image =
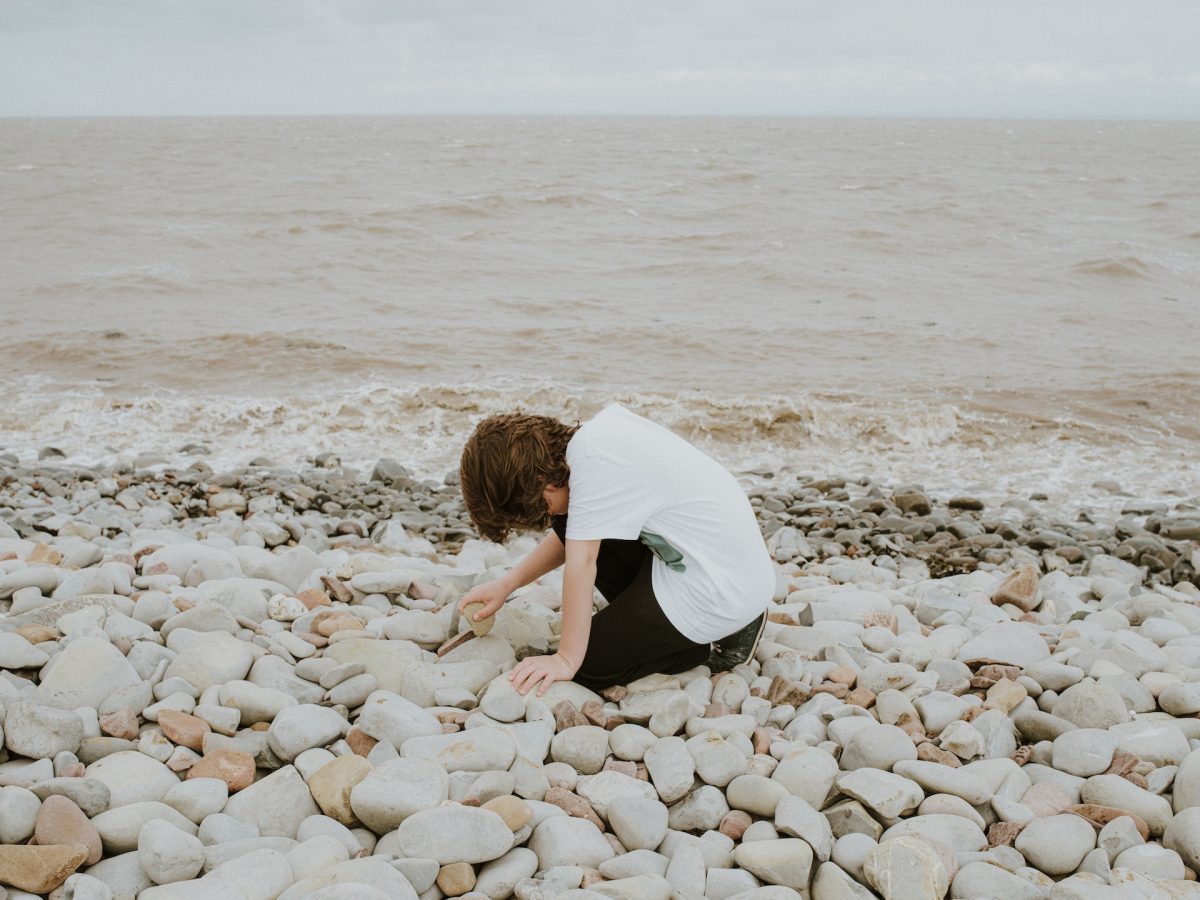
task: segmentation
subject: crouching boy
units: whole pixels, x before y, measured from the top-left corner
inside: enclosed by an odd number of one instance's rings
[[[460,600],[459,609],[478,600],[486,605],[475,618],[493,615],[514,591],[564,564],[561,638],[556,654],[524,658],[511,670],[509,678],[522,695],[536,687],[540,696],[556,680],[572,680],[596,691],[656,672],[674,674],[706,663],[714,671],[726,670],[753,657],[776,585],[773,565],[745,494],[729,471],[681,437],[615,403],[581,426],[546,417],[518,414],[496,415],[481,421],[462,450],[461,485],[467,511],[483,537],[502,543],[510,531],[551,529],[534,550],[502,578],[473,588]],[[593,589],[599,590],[609,605],[593,616]]]

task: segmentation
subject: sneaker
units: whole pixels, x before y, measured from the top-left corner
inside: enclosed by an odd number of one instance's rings
[[[736,666],[748,662],[754,656],[765,626],[767,614],[765,611],[741,629],[713,644],[707,663],[711,672],[721,672],[730,670]]]

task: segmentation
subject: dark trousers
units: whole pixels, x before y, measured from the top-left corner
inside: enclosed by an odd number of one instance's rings
[[[697,644],[680,633],[667,618],[654,594],[651,575],[653,555],[647,546],[638,541],[607,539],[601,541],[596,567],[596,587],[608,602],[608,606],[592,616],[590,635],[584,660],[573,681],[596,691],[615,684],[624,684],[651,673],[676,674],[706,663],[710,650],[709,643]],[[565,544],[567,515],[553,517],[552,529]]]

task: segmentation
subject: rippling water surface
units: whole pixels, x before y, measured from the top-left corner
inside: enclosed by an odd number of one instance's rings
[[[264,454],[290,464],[327,448],[358,464],[388,452],[436,475],[450,466],[477,417],[514,406],[561,416],[586,416],[616,398],[701,442],[731,466],[921,481],[932,489],[997,494],[1046,491],[1065,505],[1119,505],[1091,483],[1115,478],[1137,497],[1165,499],[1200,492],[1200,124],[881,120],[625,119],[199,118],[195,119],[0,120],[0,444],[28,459],[47,443],[84,462],[149,451],[173,456],[186,441],[208,441],[220,463]]]

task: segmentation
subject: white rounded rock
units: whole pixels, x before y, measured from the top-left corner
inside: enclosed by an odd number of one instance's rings
[[[824,862],[830,858],[834,840],[829,820],[801,798],[789,795],[780,799],[775,809],[774,822],[777,831],[782,834],[803,839],[810,845],[817,860]]]
[[[552,740],[550,752],[553,760],[570,764],[580,775],[590,775],[599,772],[608,753],[609,743],[609,733],[604,729],[597,726],[588,725],[571,727],[557,733]]]
[[[503,856],[480,867],[477,876],[474,891],[490,898],[506,898],[512,896],[517,883],[534,875],[538,868],[538,859],[532,850],[524,847],[515,847]]]
[[[25,843],[33,833],[41,803],[37,795],[24,787],[9,785],[0,788],[0,844],[16,844]]]
[[[1049,658],[1049,649],[1045,641],[1034,627],[1025,623],[1009,622],[988,626],[960,647],[956,657],[960,661],[965,662],[975,659],[987,659],[1024,668]]]
[[[955,877],[951,889],[951,897],[963,900],[975,900],[979,898],[995,898],[1005,900],[1044,900],[1050,895],[1045,887],[1035,884],[1029,879],[989,862],[975,861],[964,865]]]
[[[110,791],[109,810],[136,802],[161,800],[168,791],[179,784],[179,777],[162,763],[138,751],[122,751],[104,757],[86,767],[86,776],[104,784]]]
[[[1128,868],[1159,881],[1185,879],[1185,867],[1179,853],[1150,842],[1130,847],[1121,852],[1112,863],[1112,868]]]
[[[431,612],[413,609],[394,608],[383,621],[383,633],[390,640],[410,641],[422,645],[435,647],[446,641],[449,635],[448,623],[444,618]]]
[[[1084,858],[1096,846],[1096,832],[1089,822],[1078,816],[1066,814],[1038,818],[1024,827],[1017,837],[1015,846],[1035,868],[1048,875],[1066,875],[1075,871]]]
[[[0,669],[41,668],[50,658],[48,654],[31,643],[21,635],[13,633],[0,633]]]
[[[66,879],[63,886],[63,895],[70,900],[113,900],[113,891],[105,882],[98,878],[77,872]]]
[[[447,772],[484,772],[509,769],[514,762],[517,752],[515,740],[510,733],[495,727],[481,727],[453,733],[413,737],[406,740],[401,749],[401,755],[406,758],[428,759],[443,767]]]
[[[316,646],[291,632],[285,631],[275,636],[276,643],[296,659],[303,659],[311,657],[316,653]]]
[[[866,859],[870,852],[878,845],[876,841],[866,835],[859,832],[849,832],[836,839],[834,843],[830,858],[834,863],[860,881],[864,878],[862,871]]]
[[[646,768],[652,783],[664,803],[671,804],[685,796],[692,788],[695,772],[695,765],[683,739],[671,736],[662,738],[646,750],[644,757]]]
[[[694,790],[683,799],[669,807],[669,825],[673,830],[702,832],[717,829],[722,819],[730,810],[730,806],[721,790],[708,784]]]
[[[1163,835],[1163,845],[1179,854],[1187,866],[1195,871],[1200,869],[1200,806],[1193,806],[1183,810],[1174,816]]]
[[[651,800],[659,800],[658,795],[654,787],[644,781],[616,771],[603,771],[592,776],[581,776],[577,781],[576,793],[589,802],[598,815],[606,818],[611,802],[626,797],[636,797]]]
[[[82,707],[98,708],[107,696],[117,690],[138,685],[142,680],[125,656],[104,637],[80,637],[72,641],[42,669],[39,685],[33,693],[33,700],[40,705],[67,710]]]
[[[1157,696],[1158,705],[1166,712],[1176,717],[1191,716],[1200,711],[1200,683],[1191,682],[1187,683],[1174,683],[1166,685]]]
[[[949,886],[949,878],[945,868],[934,849],[924,840],[909,835],[884,841],[869,851],[863,862],[862,871],[869,884],[881,893],[885,900],[904,900],[908,898],[943,898]]]
[[[1079,789],[1082,802],[1114,807],[1132,812],[1145,820],[1152,834],[1162,834],[1172,820],[1171,804],[1164,798],[1139,787],[1121,776],[1102,774],[1087,779]]]
[[[719,787],[725,787],[736,777],[747,773],[748,760],[744,753],[714,730],[687,740],[686,746],[694,761],[696,774],[706,783]]]
[[[364,848],[350,829],[328,816],[319,815],[306,818],[301,824],[297,832],[296,838],[301,847],[311,843],[311,848],[318,852],[321,860],[329,859],[331,864],[346,860],[353,854],[357,854]],[[302,852],[297,855],[302,861],[299,865],[308,871],[304,874],[297,873],[297,880],[322,868],[308,853]],[[297,863],[293,857],[293,869],[297,871]],[[339,845],[335,849],[333,843]]]
[[[619,759],[638,762],[643,760],[645,751],[659,739],[648,729],[640,725],[629,723],[624,723],[613,729],[609,736],[612,753]]]
[[[320,810],[295,766],[287,765],[277,770],[230,797],[223,812],[255,826],[263,836],[294,838],[301,823],[308,816],[320,814]]]
[[[894,773],[910,779],[929,792],[950,794],[962,799],[972,806],[977,806],[987,802],[994,793],[988,783],[981,777],[963,769],[920,760],[906,760],[897,762],[893,769]]]
[[[1088,679],[1071,686],[1058,696],[1050,711],[1053,715],[1071,722],[1080,728],[1093,729],[1106,729],[1129,720],[1129,712],[1121,695],[1111,686]]]
[[[177,828],[162,819],[153,819],[144,824],[139,833],[137,847],[139,863],[149,879],[156,884],[166,884],[193,879],[203,866],[205,858],[204,847],[198,838]]]
[[[924,799],[924,793],[915,782],[896,774],[867,769],[860,769],[853,772],[842,773],[835,781],[841,792],[856,800],[885,819],[895,819],[918,807]]]
[[[306,782],[318,771],[324,766],[337,758],[332,752],[323,748],[312,748],[302,752],[293,760],[293,764],[297,769]]]
[[[308,610],[302,601],[297,598],[283,594],[275,594],[269,599],[267,604],[269,617],[276,621],[290,623],[307,614]]]
[[[502,722],[515,722],[525,715],[527,698],[516,691],[505,673],[495,679],[488,685],[479,701],[481,711],[494,720]]]
[[[769,885],[779,885],[798,891],[807,891],[813,862],[813,851],[805,841],[794,838],[744,842],[734,850],[733,857],[736,865],[756,876]]]
[[[695,845],[684,844],[676,848],[671,857],[665,876],[667,884],[661,885],[662,891],[658,896],[664,900],[668,900],[673,894],[682,897],[700,897],[704,895],[706,869],[704,859],[700,849]],[[656,879],[657,876],[644,875],[635,877],[642,879]],[[641,893],[649,899],[655,895],[647,891]]]
[[[191,834],[196,830],[196,825],[172,808],[158,801],[140,801],[111,809],[95,817],[90,821],[102,840],[106,854],[124,853],[137,849],[142,827],[152,819],[161,819],[179,831]]]
[[[398,830],[398,839],[405,856],[437,859],[441,865],[463,862],[474,864],[498,859],[513,847],[513,833],[498,814],[486,809],[449,804],[435,808],[417,812],[404,819]]]
[[[1118,742],[1117,738],[1104,729],[1092,728],[1079,728],[1060,735],[1054,739],[1051,760],[1054,768],[1076,776],[1087,777],[1100,774],[1109,768]]]
[[[913,836],[947,847],[957,853],[977,852],[983,850],[987,844],[987,839],[979,825],[965,817],[951,814],[926,814],[904,819],[887,829],[880,838],[881,842],[903,836]]]
[[[587,820],[568,816],[551,816],[535,826],[528,846],[536,854],[541,870],[557,866],[586,866],[595,868],[615,855],[613,848],[594,824]]]
[[[275,717],[268,731],[268,743],[272,751],[285,762],[291,762],[298,755],[306,750],[325,746],[342,736],[350,725],[335,709],[308,704],[285,707]]]
[[[397,828],[406,818],[424,810],[435,808],[448,799],[449,779],[445,769],[430,760],[404,758],[387,761],[377,766],[352,789],[350,796],[351,809],[364,824],[378,834],[384,834]]]
[[[362,707],[356,726],[367,735],[380,741],[386,741],[398,751],[409,738],[442,734],[441,724],[431,712],[390,691],[378,690],[369,695]]]
[[[897,762],[917,760],[916,748],[911,739],[904,731],[893,725],[880,724],[859,729],[849,738],[843,750],[839,763],[843,770],[850,771],[861,768],[866,768],[890,771]]]
[[[84,736],[84,724],[81,718],[72,711],[40,705],[27,700],[17,700],[6,702],[7,710],[3,728],[3,736],[7,749],[16,754],[32,759],[49,759],[61,752],[73,752],[78,749]]]
[[[1129,848],[1144,843],[1143,839],[1132,818],[1128,816],[1119,816],[1102,827],[1099,833],[1097,843],[1099,848],[1105,851],[1110,865],[1120,853]]]
[[[661,844],[668,831],[668,807],[659,800],[633,797],[620,797],[610,803],[607,810],[607,818],[612,831],[627,850],[653,850]]]
[[[224,807],[229,797],[228,786],[222,779],[205,777],[186,780],[170,788],[162,798],[162,802],[177,810],[197,825],[209,815],[220,812]]]
[[[960,797],[950,794],[940,793],[927,796],[917,810],[918,815],[930,815],[941,814],[958,816],[964,818],[973,823],[982,830],[987,827],[987,823],[975,808]],[[1003,813],[994,806],[998,816],[1003,820]],[[1002,798],[992,797],[993,803],[998,799],[1004,802]]]
[[[1190,807],[1200,806],[1200,751],[1193,750],[1180,762],[1172,788],[1172,802],[1174,810],[1177,814]]]
[[[304,900],[321,889],[340,884],[351,885],[357,888],[369,887],[379,891],[393,900],[417,900],[417,894],[405,875],[382,857],[363,857],[340,862],[298,880],[279,896],[278,900]],[[293,856],[302,851],[302,847],[297,847],[288,856]]]
[[[283,709],[298,705],[297,699],[284,691],[263,687],[248,681],[234,680],[219,685],[219,698],[221,706],[238,710],[240,714],[240,726],[246,727],[263,722],[272,722]]]
[[[951,723],[940,732],[937,746],[954,754],[963,760],[971,760],[983,755],[986,749],[985,737],[979,731],[968,722],[960,720]]]
[[[224,813],[217,813],[209,816],[200,824],[197,834],[202,843],[206,846],[256,838],[260,836],[258,828],[254,824],[242,821]]]
[[[434,884],[441,868],[435,859],[407,859],[402,857],[392,860],[391,864],[407,878],[414,889],[420,893],[426,893]]]
[[[1192,751],[1188,739],[1180,727],[1173,721],[1157,721],[1141,719],[1136,721],[1111,727],[1107,732],[1117,740],[1116,750],[1130,753],[1158,767],[1181,764]]]
[[[247,897],[262,898],[281,897],[292,883],[294,876],[286,855],[278,850],[266,848],[251,851],[222,863],[214,868],[205,878],[206,886],[213,891],[212,898],[228,898]],[[143,900],[149,900],[156,895],[146,893]],[[168,898],[170,893],[162,892]]]
[[[815,808],[822,809],[839,772],[838,761],[829,753],[811,746],[802,749],[787,751],[770,775],[771,779],[782,784],[789,793],[799,796]]]
[[[168,665],[164,678],[181,677],[202,692],[213,685],[224,685],[245,678],[254,662],[254,653],[249,644],[225,632],[198,633],[187,629],[175,629],[167,640],[168,647],[179,654]],[[222,705],[232,705],[222,699]]]

